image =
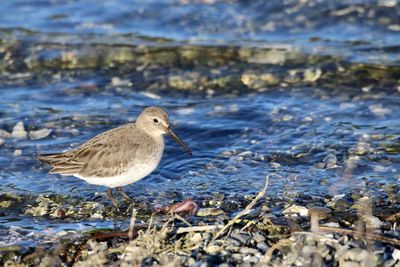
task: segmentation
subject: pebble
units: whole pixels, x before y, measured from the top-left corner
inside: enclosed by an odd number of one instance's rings
[[[392,255],[393,259],[396,260],[400,261],[400,250],[398,249],[394,249]]]
[[[240,233],[234,232],[236,233],[232,233],[231,236],[233,238],[244,244],[245,244],[250,240],[251,236],[250,234],[246,233]]]
[[[306,207],[295,205],[293,205],[285,209],[282,213],[285,215],[299,214],[300,216],[304,217],[308,216],[308,209]]]
[[[245,254],[249,254],[256,255],[260,254],[258,250],[253,248],[247,247],[241,247],[239,251],[240,253]]]
[[[0,146],[4,144],[5,142],[5,140],[1,138],[0,139]]]
[[[219,215],[224,214],[224,211],[220,209],[216,208],[202,208],[197,211],[196,216],[202,217],[215,216]]]
[[[22,154],[22,150],[20,149],[18,149],[14,151],[13,156],[16,157],[23,155]]]
[[[257,232],[253,235],[254,242],[255,241],[257,243],[264,242],[266,239],[263,235]]]
[[[12,137],[18,139],[26,139],[28,135],[28,134],[25,129],[24,126],[23,122],[18,122],[14,127],[12,131]]]
[[[257,243],[257,247],[256,245],[257,249],[258,249],[262,252],[265,253],[269,248],[269,247],[265,242],[264,242]]]
[[[211,254],[215,254],[221,251],[222,249],[222,247],[217,245],[208,245],[205,249],[206,252]]]
[[[0,138],[3,139],[7,139],[12,137],[12,135],[6,131],[1,129],[0,130]]]
[[[52,131],[53,130],[45,128],[43,129],[42,129],[34,131],[30,131],[29,134],[29,138],[33,140],[36,140],[44,138],[48,136]]]

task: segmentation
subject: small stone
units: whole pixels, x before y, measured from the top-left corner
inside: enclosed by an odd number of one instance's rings
[[[128,86],[126,87],[132,86],[132,82],[131,81],[127,79],[125,80],[118,77],[113,77],[111,81],[112,85],[116,87],[121,87]]]
[[[319,216],[317,217],[321,219],[326,218],[326,216],[332,211],[328,208],[322,207],[310,207],[308,212],[311,217],[313,214]]]
[[[374,229],[380,229],[380,227],[385,223],[381,221],[378,217],[374,216],[365,216],[365,215],[361,217]]]
[[[202,241],[202,235],[200,233],[196,233],[190,238],[190,242],[196,244]]]
[[[244,233],[240,233],[234,232],[236,233],[232,233],[231,236],[233,238],[244,244],[245,244],[249,241],[251,237],[250,234]]]
[[[196,216],[202,217],[215,216],[219,215],[224,214],[224,211],[220,209],[216,208],[202,208],[197,211]]]
[[[322,74],[322,70],[318,68],[308,68],[310,69],[306,69],[304,73],[304,80],[307,81],[314,82],[318,80],[321,76]]]
[[[221,251],[222,248],[220,246],[214,245],[208,245],[205,249],[206,252],[210,254],[215,254]]]
[[[298,214],[303,217],[304,217],[308,216],[308,209],[306,207],[295,205],[293,205],[287,208],[282,212],[285,215]]]
[[[383,117],[392,113],[394,111],[390,110],[392,109],[386,108],[381,104],[373,104],[368,107],[371,112],[378,117]]]
[[[269,248],[269,246],[264,242],[259,242],[261,243],[257,243],[257,250],[258,248],[261,252],[265,253]]]
[[[7,208],[11,206],[12,202],[8,200],[3,200],[5,201],[1,201],[0,204],[0,208]]]
[[[6,131],[1,129],[0,130],[0,138],[4,139],[8,139],[12,137],[12,135]]]
[[[246,254],[256,255],[260,254],[258,250],[253,248],[247,247],[241,247],[239,251],[241,252],[239,253]]]
[[[30,131],[29,134],[29,138],[33,140],[41,139],[46,137],[53,131],[50,129],[45,128],[43,129],[42,129],[34,131]]]
[[[14,151],[13,156],[16,157],[23,155],[22,154],[22,150],[20,149],[18,149]]]
[[[188,257],[187,264],[189,266],[194,266],[196,264],[196,260],[192,257],[190,257],[189,259]]]
[[[25,129],[24,126],[23,122],[18,122],[14,127],[12,133],[12,137],[18,139],[26,139],[28,135],[28,134]]]
[[[343,210],[351,207],[352,205],[352,203],[347,200],[343,198],[338,199],[335,203],[335,209],[339,210]]]
[[[400,260],[400,250],[398,249],[394,249],[392,255],[393,259],[398,260]]]
[[[257,232],[253,235],[253,238],[256,243],[263,242],[267,239],[261,234]]]
[[[0,139],[0,146],[4,144],[5,142],[5,140],[1,138]]]

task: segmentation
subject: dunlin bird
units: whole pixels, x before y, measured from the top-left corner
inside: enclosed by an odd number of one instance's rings
[[[117,203],[113,195],[112,190],[114,188],[125,198],[130,200],[129,196],[122,190],[122,187],[135,182],[149,175],[158,165],[163,154],[164,146],[164,140],[163,135],[167,134],[183,147],[189,155],[193,155],[191,151],[173,131],[170,126],[168,115],[164,110],[159,107],[148,107],[138,117],[135,123],[131,123],[123,125],[100,134],[74,149],[63,153],[57,154],[43,155],[38,157],[39,160],[52,166],[50,173],[55,173],[67,176],[74,176],[84,180],[89,183],[109,187],[107,194],[114,206],[118,209]]]

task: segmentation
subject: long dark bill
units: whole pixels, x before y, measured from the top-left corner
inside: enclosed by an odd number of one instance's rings
[[[173,131],[170,127],[168,127],[168,131],[167,132],[178,144],[182,146],[189,155],[192,155],[192,152],[184,143]]]

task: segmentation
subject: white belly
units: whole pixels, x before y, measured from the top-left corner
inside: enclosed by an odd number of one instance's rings
[[[143,156],[142,150],[137,152],[137,157],[127,169],[127,170],[119,175],[110,177],[83,177],[76,173],[74,176],[84,180],[89,183],[92,184],[104,186],[112,188],[125,186],[135,182],[145,177],[155,170],[159,163],[161,159],[164,148],[164,144],[162,140],[158,145],[151,155]]]
[[[135,165],[135,167],[130,168],[124,173],[118,176],[110,177],[82,177],[79,175],[73,175],[86,181],[91,184],[100,185],[112,188],[124,186],[128,185],[137,181],[145,177],[151,173],[157,167],[158,163],[156,164],[149,164]]]

